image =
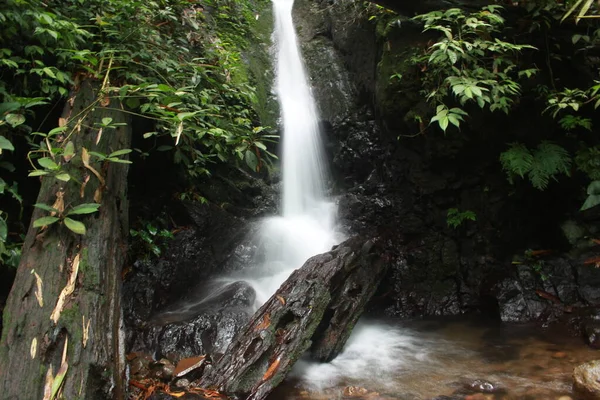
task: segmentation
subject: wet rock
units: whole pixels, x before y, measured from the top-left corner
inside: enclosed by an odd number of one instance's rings
[[[573,372],[573,379],[574,381],[573,388],[576,393],[584,399],[589,400],[593,400],[600,399],[600,360],[595,360],[576,367]]]
[[[245,282],[236,282],[217,289],[211,295],[200,298],[197,303],[175,305],[172,311],[167,311],[156,316],[153,320],[158,325],[150,327],[146,332],[145,339],[146,346],[154,349],[158,354],[175,356],[177,361],[183,358],[207,354],[215,356],[224,352],[242,325],[248,321],[251,315],[255,297],[254,289]],[[193,318],[187,319],[194,314]],[[182,307],[186,312],[181,311]]]
[[[489,381],[481,379],[475,379],[477,380],[469,381],[464,383],[464,388],[471,391],[483,393],[496,393],[502,390],[497,386],[497,385]]]
[[[180,388],[187,388],[190,386],[191,382],[186,378],[176,379],[174,386]]]
[[[582,331],[583,335],[586,342],[589,346],[596,349],[600,349],[600,320],[592,318],[588,318],[583,322]]]

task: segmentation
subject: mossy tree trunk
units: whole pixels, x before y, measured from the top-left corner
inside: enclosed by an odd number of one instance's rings
[[[102,161],[94,155],[85,166],[85,150],[106,154],[129,147],[131,139],[129,120],[116,101],[104,96],[96,83],[84,80],[67,104],[60,125],[67,121],[69,129],[55,142],[64,147],[70,140],[74,146],[74,157],[56,156],[54,160],[72,179],[66,183],[51,176],[44,176],[37,201],[66,211],[79,204],[97,202],[101,205],[97,213],[72,217],[84,223],[88,232],[84,235],[74,234],[61,221],[42,229],[30,225],[24,244],[21,262],[4,311],[4,327],[0,344],[0,396],[4,399],[50,399],[48,380],[54,377],[55,387],[63,374],[62,393],[65,399],[102,399],[123,397],[124,352],[121,331],[121,272],[126,255],[127,215],[127,164]],[[100,132],[99,123],[108,116],[115,123],[127,124]],[[35,209],[32,220],[49,215],[47,211]]]

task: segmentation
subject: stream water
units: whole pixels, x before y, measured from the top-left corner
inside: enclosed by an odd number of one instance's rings
[[[328,364],[299,363],[287,380],[270,396],[269,400],[365,398],[369,399],[422,400],[438,399],[451,400],[465,399],[480,400],[560,400],[577,399],[571,389],[573,367],[598,358],[598,353],[585,345],[581,339],[561,331],[540,329],[532,325],[513,325],[478,320],[437,318],[429,321],[383,321],[364,323],[357,327],[343,354]],[[498,389],[495,393],[476,393],[468,387],[477,380],[487,381]]]

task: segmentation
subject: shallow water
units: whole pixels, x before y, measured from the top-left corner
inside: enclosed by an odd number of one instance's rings
[[[461,319],[440,319],[427,321],[412,321],[362,322],[355,330],[344,352],[330,363],[322,364],[300,361],[285,382],[270,396],[269,400],[360,398],[418,400],[463,393],[462,398],[466,397],[465,386],[477,379],[489,381],[500,389],[499,393],[480,395],[476,399],[512,400],[557,399],[564,395],[576,400],[571,390],[571,377],[574,366],[600,357],[598,352],[586,346],[580,338],[569,336],[567,332],[546,330],[530,325],[513,325]]]

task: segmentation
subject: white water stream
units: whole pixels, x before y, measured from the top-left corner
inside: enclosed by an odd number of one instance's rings
[[[255,278],[249,279],[257,294],[256,303],[261,306],[272,295],[294,270],[302,266],[309,257],[330,250],[332,246],[342,240],[342,235],[335,230],[336,206],[325,194],[325,174],[316,107],[307,78],[292,18],[293,0],[273,0],[275,21],[274,40],[276,48],[276,90],[281,112],[283,131],[283,151],[282,158],[283,192],[282,215],[265,220],[261,235],[265,253],[265,259]],[[357,330],[350,339],[346,350],[331,363],[323,364],[306,361],[300,362],[292,374],[304,382],[307,386],[323,388],[333,386],[346,379],[361,376],[365,379],[388,380],[399,363],[392,350],[406,343],[406,338],[395,331],[381,326],[371,325]]]
[[[309,257],[330,250],[332,246],[340,241],[341,237],[335,230],[336,207],[325,195],[325,174],[319,133],[316,107],[306,75],[292,19],[293,0],[273,0],[275,23],[274,38],[276,49],[276,91],[280,106],[283,131],[282,175],[283,179],[282,215],[266,219],[261,230],[261,246],[264,250],[264,262],[257,272],[257,276],[249,281],[257,292],[257,302],[261,305],[272,295],[294,270],[302,266]]]

